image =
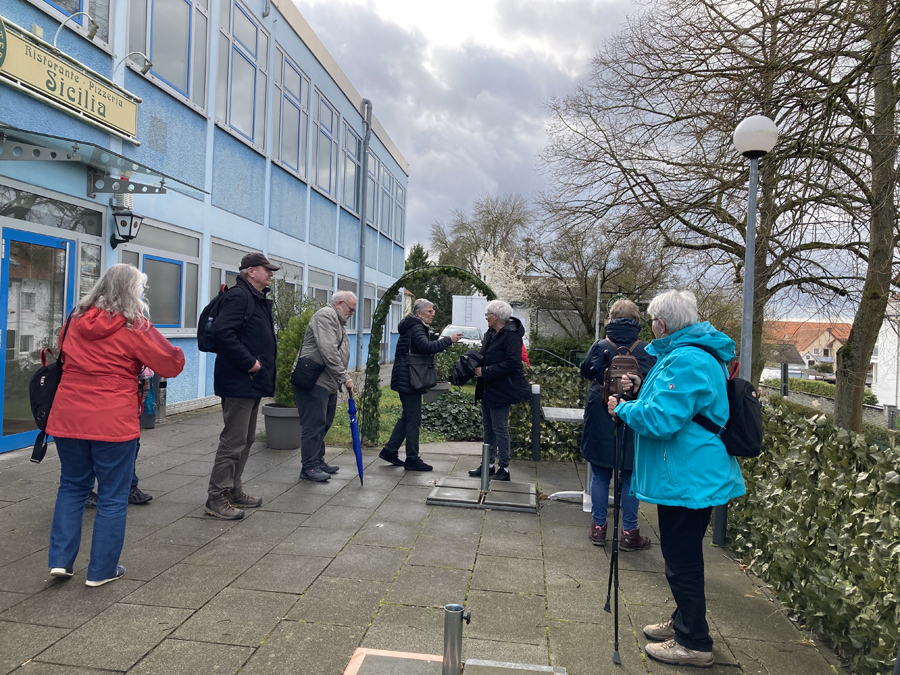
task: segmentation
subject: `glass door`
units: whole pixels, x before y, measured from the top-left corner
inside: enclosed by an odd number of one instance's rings
[[[30,379],[40,362],[40,349],[50,346],[56,354],[58,333],[74,300],[75,266],[73,262],[74,241],[4,228],[2,242],[2,262],[0,266],[0,313],[3,322],[0,326],[0,347],[4,354],[0,376],[3,394],[0,404],[2,416],[2,435],[0,439],[0,453],[32,445],[37,432],[31,412],[28,389]]]

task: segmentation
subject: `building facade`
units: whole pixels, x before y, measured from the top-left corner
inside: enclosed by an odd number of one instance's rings
[[[351,367],[355,367],[356,340],[367,350],[374,307],[404,270],[408,163],[375,117],[366,142],[366,103],[291,2],[283,0],[0,0],[0,237],[3,243],[0,270],[0,346],[3,350],[0,452],[31,445],[35,432],[26,390],[41,348],[53,345],[66,314],[109,266],[123,261],[146,272],[152,322],[187,355],[184,373],[168,382],[167,402],[190,408],[214,402],[212,380],[215,355],[197,351],[197,316],[223,283],[233,284],[243,254],[259,250],[283,268],[277,275],[325,303],[338,290],[358,291],[363,223],[364,281],[357,317],[350,323]],[[403,302],[400,295],[393,302],[387,331],[380,339],[385,357],[392,355]],[[145,217],[136,238],[126,241],[112,236],[130,211]]]

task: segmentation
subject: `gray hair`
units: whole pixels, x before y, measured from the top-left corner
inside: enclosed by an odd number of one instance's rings
[[[434,303],[424,298],[420,298],[415,301],[413,308],[413,313],[416,317],[421,313],[433,307],[434,307]]]
[[[341,290],[334,293],[331,300],[332,304],[339,302],[347,303],[351,300],[357,300],[357,296],[353,292]]]
[[[512,307],[507,301],[497,299],[486,304],[485,312],[495,315],[504,324],[509,321],[512,315]]]
[[[144,318],[149,319],[149,306],[143,297],[148,277],[133,265],[121,263],[109,268],[86,295],[77,303],[74,316],[82,316],[92,305],[112,315],[119,314],[125,317],[127,326],[132,329],[135,323],[142,324]]]
[[[698,312],[696,296],[690,291],[671,290],[658,295],[651,301],[648,307],[648,312],[653,319],[662,319],[665,323],[668,334],[672,334],[682,329],[698,322]]]

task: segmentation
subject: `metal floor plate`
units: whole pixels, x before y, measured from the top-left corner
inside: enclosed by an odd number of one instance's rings
[[[470,508],[510,510],[537,513],[537,501],[534,484],[515,482],[491,482],[488,492],[483,502],[480,501],[480,481],[453,477],[444,477],[438,481],[426,500],[426,504]]]

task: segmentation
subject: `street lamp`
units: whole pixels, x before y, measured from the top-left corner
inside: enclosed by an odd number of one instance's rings
[[[772,120],[762,115],[755,115],[740,121],[733,134],[733,142],[738,152],[750,160],[749,191],[745,246],[745,258],[743,288],[743,302],[739,378],[751,380],[752,350],[753,309],[755,280],[755,240],[756,236],[758,163],[759,159],[769,153],[776,144],[778,136],[778,128]],[[713,542],[723,547],[726,543],[727,504],[715,508]]]
[[[111,247],[115,249],[120,243],[125,243],[134,239],[137,235],[144,217],[130,210],[123,210],[113,213],[115,225],[115,231],[111,233],[110,238]]]

